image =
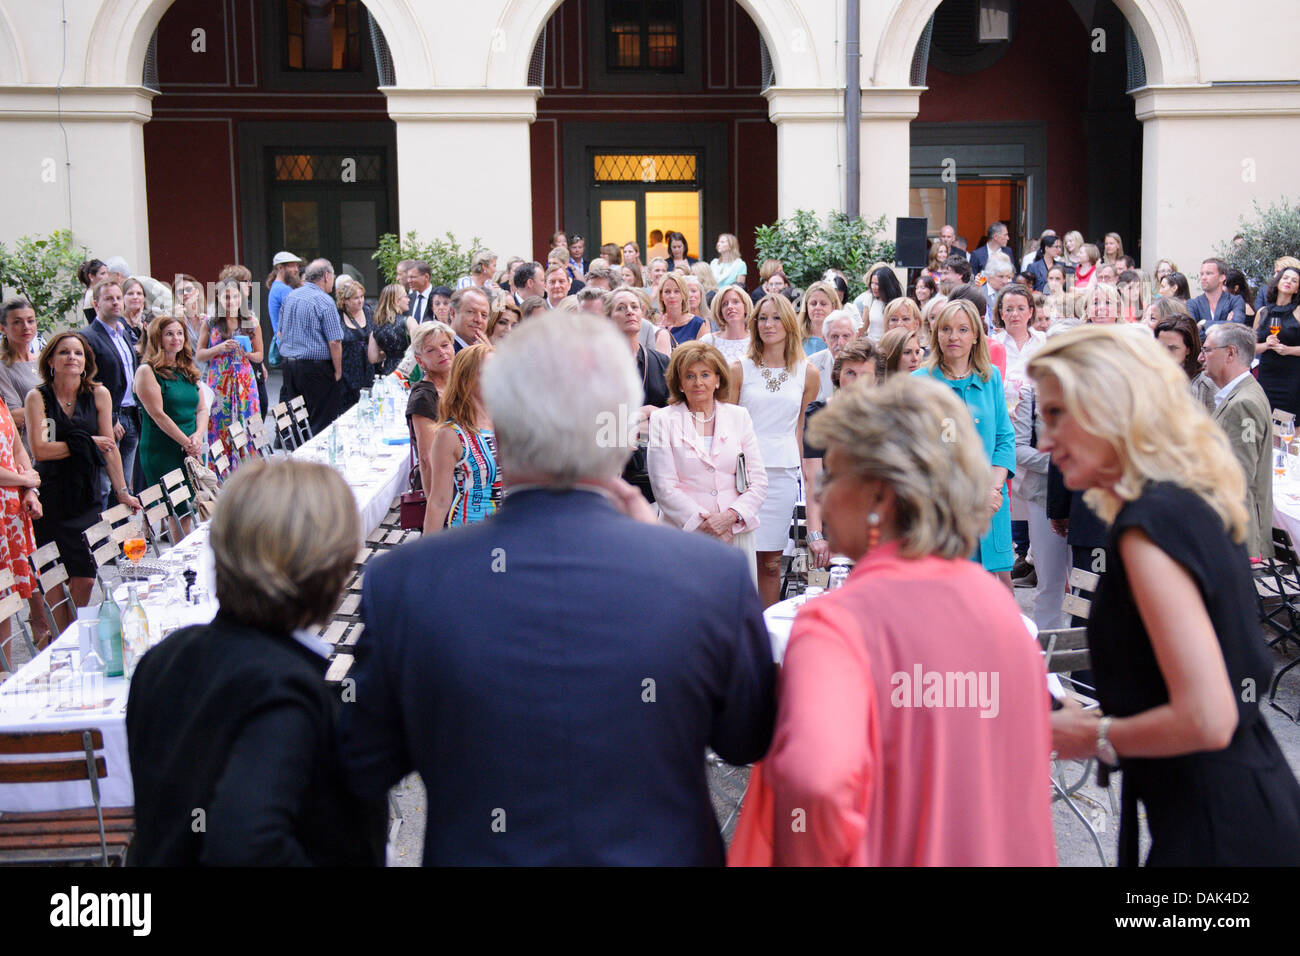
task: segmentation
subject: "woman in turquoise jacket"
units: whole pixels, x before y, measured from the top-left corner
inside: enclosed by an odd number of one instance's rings
[[[1014,562],[1009,499],[1005,485],[1015,470],[1015,438],[999,371],[991,362],[982,318],[970,301],[954,300],[941,307],[933,324],[932,347],[927,364],[912,374],[927,375],[950,386],[969,408],[985,452],[993,467],[987,504],[992,520],[973,558],[1011,587],[1010,572]]]

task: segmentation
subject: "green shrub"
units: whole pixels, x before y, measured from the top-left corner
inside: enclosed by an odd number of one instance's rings
[[[777,259],[782,262],[786,277],[796,286],[803,289],[813,282],[821,279],[828,268],[837,268],[844,272],[852,298],[865,291],[865,272],[876,262],[892,263],[894,259],[894,243],[883,238],[887,218],[883,216],[871,222],[839,212],[832,213],[823,226],[815,212],[798,209],[792,217],[755,229],[756,259]]]
[[[1284,256],[1300,256],[1300,206],[1292,205],[1291,200],[1284,198],[1262,210],[1257,200],[1252,203],[1254,218],[1241,217],[1238,232],[1244,237],[1243,241],[1234,244],[1231,240],[1220,243],[1217,252],[1232,267],[1240,268],[1257,286],[1266,283],[1272,278],[1275,260]]]
[[[34,306],[40,331],[46,332],[73,324],[81,324],[79,310],[85,292],[76,275],[78,267],[90,256],[86,247],[76,247],[70,230],[56,230],[47,237],[25,236],[16,240],[12,252],[0,242],[0,282],[5,288],[6,295],[17,294],[29,300]],[[67,318],[76,309],[78,313],[75,322],[70,323]]]
[[[480,238],[475,236],[466,250],[461,248],[454,234],[447,232],[445,241],[437,238],[428,243],[420,242],[416,231],[411,230],[402,238],[391,232],[380,237],[378,249],[371,258],[379,262],[387,283],[396,281],[397,263],[405,259],[418,259],[427,262],[431,269],[431,286],[446,286],[454,288],[458,279],[469,274],[470,263],[475,253],[485,249]]]

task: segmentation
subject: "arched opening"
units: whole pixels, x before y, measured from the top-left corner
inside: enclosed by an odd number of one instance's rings
[[[368,295],[377,296],[381,279],[371,256],[380,235],[397,227],[395,131],[381,86],[393,84],[393,65],[384,36],[362,0],[284,0],[254,5],[209,4],[203,0],[176,0],[159,21],[144,62],[145,83],[158,91],[144,135],[151,262],[154,275],[166,278],[183,271],[208,281],[227,263],[244,262],[257,276],[264,275],[275,252],[284,248],[304,258],[324,256],[365,283]]]
[[[590,259],[602,242],[638,241],[645,263],[653,232],[681,231],[688,239],[689,256],[709,260],[718,233],[735,233],[749,254],[755,227],[776,218],[777,135],[762,93],[774,80],[773,60],[754,20],[736,0],[643,3],[620,0],[566,0],[553,12],[534,50],[528,83],[543,88],[531,134],[534,253],[543,254],[551,234],[559,228],[585,236]]]
[[[1142,128],[1135,116],[1131,92],[1146,85],[1149,62],[1128,20],[1113,0],[1088,4],[1059,0],[1030,5],[1022,2],[983,3],[978,0],[943,0],[923,30],[911,63],[911,85],[927,86],[911,129],[911,214],[926,217],[932,235],[949,222],[974,251],[990,222],[1005,221],[1010,229],[1015,263],[1043,229],[1080,230],[1088,241],[1099,241],[1106,232],[1119,232],[1128,254],[1141,258]]]

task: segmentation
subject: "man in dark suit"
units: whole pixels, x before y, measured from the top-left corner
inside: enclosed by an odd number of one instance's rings
[[[977,276],[983,271],[987,264],[990,255],[1006,248],[1009,242],[1009,231],[1004,222],[994,222],[988,227],[985,244],[970,254],[969,259],[973,274]]]
[[[433,318],[431,288],[431,268],[427,262],[417,260],[412,263],[407,275],[409,290],[409,297],[408,315],[414,318],[418,324]]]
[[[1229,321],[1248,324],[1244,302],[1240,296],[1229,292],[1224,288],[1227,270],[1226,262],[1222,258],[1213,257],[1202,261],[1199,277],[1202,293],[1188,301],[1187,306],[1190,316],[1201,327],[1203,334],[1216,324]]]
[[[97,317],[80,332],[89,343],[95,357],[98,381],[108,389],[112,400],[113,426],[121,456],[125,483],[128,491],[133,488],[134,467],[140,432],[140,409],[133,392],[133,381],[137,363],[134,337],[123,319],[124,299],[121,286],[116,282],[107,279],[95,287]],[[116,489],[111,489],[106,469],[101,475],[101,490],[107,511],[116,501]]]
[[[484,367],[482,392],[496,432],[507,497],[501,510],[485,522],[432,535],[380,558],[365,577],[362,606],[367,646],[356,668],[355,700],[344,707],[340,740],[345,772],[357,797],[379,796],[413,769],[423,778],[429,800],[423,865],[723,865],[725,852],[708,791],[704,760],[709,747],[730,764],[748,764],[767,752],[774,719],[774,663],[748,560],[740,551],[708,537],[656,524],[641,494],[618,478],[632,446],[643,392],[626,342],[603,317],[563,313],[520,324]]]

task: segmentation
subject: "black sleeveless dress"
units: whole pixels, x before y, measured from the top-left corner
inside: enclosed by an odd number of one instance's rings
[[[103,503],[100,487],[102,466],[92,466],[81,456],[75,454],[67,458],[34,463],[41,478],[40,495],[43,511],[43,517],[33,522],[34,536],[38,546],[55,540],[68,574],[73,577],[93,577],[96,569],[82,533],[99,519]],[[93,393],[79,393],[70,416],[65,413],[47,384],[37,388],[43,399],[47,417],[55,422],[53,441],[67,441],[70,432],[78,428],[92,436],[98,433],[99,421]]]
[[[1253,585],[1245,546],[1231,542],[1218,516],[1199,495],[1171,483],[1155,483],[1121,509],[1110,531],[1110,553],[1116,557],[1096,592],[1087,630],[1098,697],[1105,714],[1127,717],[1167,703],[1170,698],[1119,556],[1118,538],[1125,529],[1138,528],[1191,574],[1204,601],[1221,648],[1238,707],[1238,726],[1227,749],[1168,758],[1122,758],[1123,804],[1119,843],[1119,865],[1136,867],[1138,851],[1137,800],[1145,804],[1152,841],[1147,866],[1300,865],[1300,785],[1258,710],[1273,669],[1258,627]]]
[[[1300,356],[1284,356],[1270,350],[1259,353],[1258,380],[1268,398],[1272,408],[1300,415]],[[1297,319],[1296,305],[1280,306],[1267,304],[1261,307],[1257,318],[1256,335],[1259,342],[1267,341],[1272,324],[1280,326],[1279,341],[1286,346],[1300,346],[1300,323]]]

